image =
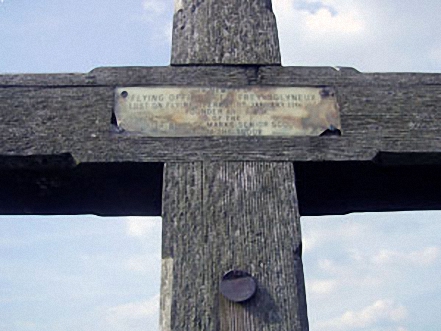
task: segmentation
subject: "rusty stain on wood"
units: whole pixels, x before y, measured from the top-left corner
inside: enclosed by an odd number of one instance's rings
[[[334,89],[327,87],[260,87],[229,88],[207,87],[124,87],[115,89],[115,113],[120,130],[127,133],[155,137],[226,136],[318,136],[331,126],[341,130],[339,108]]]

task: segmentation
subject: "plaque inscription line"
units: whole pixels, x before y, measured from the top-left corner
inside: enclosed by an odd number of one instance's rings
[[[341,130],[339,110],[335,90],[328,87],[257,87],[235,88],[207,87],[121,87],[115,89],[115,113],[119,128],[126,133],[157,137],[221,136],[318,136],[330,127],[336,128]]]

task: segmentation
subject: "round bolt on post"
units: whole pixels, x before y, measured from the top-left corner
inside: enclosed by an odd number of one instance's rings
[[[233,302],[240,303],[247,301],[252,298],[255,294],[257,290],[257,286],[256,282],[252,276],[248,273],[243,271],[237,270],[232,270],[225,274],[222,278],[220,285],[220,290],[221,294],[229,300]]]

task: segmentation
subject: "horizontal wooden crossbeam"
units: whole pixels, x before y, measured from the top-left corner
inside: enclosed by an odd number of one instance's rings
[[[161,216],[163,163],[85,163],[73,166],[69,155],[53,156],[0,157],[0,214],[95,214],[105,216],[117,216],[138,215]],[[441,171],[441,165],[383,165],[372,162],[295,162],[296,184],[299,201],[299,211],[302,216],[346,214],[352,212],[420,210],[441,210],[441,182],[435,180]]]
[[[228,161],[286,161],[295,163],[301,215],[342,214],[353,211],[439,209],[441,188],[432,179],[439,172],[441,164],[441,74],[385,73],[364,74],[348,68],[248,66],[180,66],[176,67],[148,67],[98,68],[86,74],[0,75],[0,173],[2,205],[0,210],[2,214],[31,213],[93,213],[105,215],[135,214],[140,215],[160,215],[160,198],[162,167],[163,162]],[[304,137],[228,137],[154,138],[125,135],[117,132],[111,124],[114,104],[114,89],[119,86],[171,86],[330,86],[336,89],[341,115],[342,136]],[[143,179],[129,174],[140,172],[145,173]],[[137,200],[134,191],[142,192]]]
[[[0,75],[0,155],[6,156],[21,155],[45,155],[69,153],[77,163],[90,162],[150,162],[214,160],[237,161],[269,160],[278,161],[367,161],[380,157],[381,152],[395,153],[394,161],[412,162],[407,156],[417,153],[425,154],[424,162],[439,163],[441,114],[441,74],[385,73],[362,74],[351,68],[337,69],[326,67],[218,66],[184,66],[180,67],[148,67],[102,68],[96,69],[87,74]],[[336,89],[341,114],[342,136],[276,138],[243,137],[231,138],[156,138],[128,136],[111,131],[111,121],[114,104],[114,88],[128,86],[217,86],[240,87],[257,85],[262,86],[331,86]]]

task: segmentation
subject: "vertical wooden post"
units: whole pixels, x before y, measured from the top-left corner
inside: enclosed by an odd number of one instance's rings
[[[168,163],[165,168],[164,205],[163,217],[164,227],[163,254],[164,268],[168,277],[163,277],[162,299],[172,304],[163,306],[162,324],[169,326],[162,330],[216,330],[223,331],[308,330],[301,250],[301,234],[292,163],[250,162],[206,162],[202,163]],[[257,295],[244,304],[231,303],[219,293],[219,282],[223,274],[232,269],[246,270],[258,281]]]
[[[162,331],[283,331],[304,331],[308,330],[301,250],[300,216],[298,210],[293,163],[253,162],[215,162],[207,161],[192,163],[166,163],[164,173],[163,202],[163,278],[161,296],[162,315],[161,319]],[[172,64],[280,64],[280,57],[275,20],[272,12],[270,0],[206,0],[202,1],[177,1],[174,28]],[[220,294],[219,283],[223,274],[233,269],[248,271],[257,280],[258,288],[256,295],[249,301],[241,304],[230,302]]]
[[[171,65],[194,64],[253,64],[280,65],[281,61],[276,21],[272,8],[271,0],[192,0],[188,1],[180,0],[175,0],[175,10],[173,30],[172,56]]]

